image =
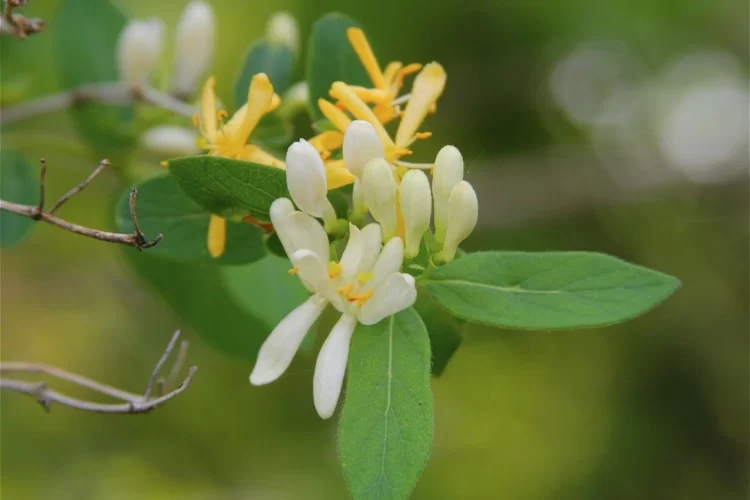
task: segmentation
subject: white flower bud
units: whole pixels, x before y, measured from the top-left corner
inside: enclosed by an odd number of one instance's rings
[[[358,178],[362,177],[365,166],[368,162],[374,158],[385,158],[383,146],[375,130],[371,124],[362,120],[355,120],[350,123],[345,132],[343,143],[343,158],[346,166],[349,171]]]
[[[380,223],[383,235],[383,241],[387,242],[396,235],[397,227],[397,216],[396,199],[398,188],[394,176],[392,168],[384,159],[377,158],[368,162],[364,170],[362,181],[362,188],[367,207],[375,220]]]
[[[353,184],[352,197],[352,217],[357,218],[364,217],[367,211],[366,201],[364,196],[364,192],[361,179],[355,179]]]
[[[165,125],[153,127],[147,130],[141,135],[140,141],[143,148],[168,158],[198,154],[201,150],[196,144],[199,134],[195,130],[178,126]]]
[[[288,13],[284,12],[276,12],[270,18],[267,25],[266,35],[268,40],[272,43],[276,43],[286,45],[291,48],[296,55],[299,49],[299,30],[298,25],[294,17]]]
[[[162,41],[163,25],[159,19],[151,19],[146,21],[130,21],[120,33],[118,43],[118,61],[120,78],[133,87],[145,86],[160,57],[162,50]]]
[[[287,119],[297,113],[307,109],[309,102],[309,87],[305,81],[300,81],[289,87],[282,97],[280,106],[277,112],[280,117]]]
[[[208,3],[201,1],[192,1],[184,9],[176,29],[175,48],[175,66],[173,78],[173,90],[176,94],[186,96],[192,94],[196,84],[206,71],[212,61],[215,31],[215,19],[213,10]]]
[[[286,156],[286,173],[287,185],[293,201],[301,210],[315,217],[323,218],[327,224],[336,222],[335,212],[327,196],[327,179],[324,165],[318,153],[313,146],[303,139],[294,143],[288,148]]]
[[[429,228],[432,206],[432,201],[430,184],[426,174],[420,170],[409,170],[402,179],[399,191],[400,199],[400,206],[405,226],[405,255],[408,259],[418,256],[420,243],[423,235]]]
[[[466,181],[462,181],[454,187],[450,196],[448,205],[449,215],[443,248],[438,258],[446,262],[453,260],[459,244],[465,240],[472,232],[476,225],[478,214],[478,200],[475,192],[472,186]]]
[[[449,209],[449,200],[453,189],[463,178],[464,168],[463,159],[458,149],[453,146],[445,146],[439,152],[436,158],[433,174],[432,189],[434,201],[434,209],[435,237],[437,242],[443,242],[445,238],[447,223],[450,212]]]

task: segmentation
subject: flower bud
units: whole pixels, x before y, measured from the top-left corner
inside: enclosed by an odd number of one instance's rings
[[[399,191],[400,201],[400,206],[403,216],[405,227],[405,256],[412,259],[418,255],[420,243],[423,235],[429,228],[432,206],[430,183],[425,173],[420,170],[409,170],[402,179]]]
[[[175,50],[175,64],[173,86],[174,93],[181,96],[189,96],[193,91],[197,82],[204,74],[211,62],[213,51],[215,27],[214,13],[210,5],[202,1],[192,1],[184,9],[176,29]]]
[[[151,19],[146,21],[130,21],[120,33],[118,43],[118,61],[120,78],[132,87],[138,87],[145,86],[160,57],[162,49],[162,37],[163,27],[161,21],[157,19]]]
[[[335,211],[327,198],[327,179],[324,165],[318,153],[313,146],[303,139],[294,143],[288,148],[286,156],[286,173],[287,185],[293,201],[301,210],[315,217],[323,218],[327,225],[336,221]]]
[[[162,125],[151,128],[145,131],[140,138],[141,146],[147,150],[168,158],[198,154],[201,151],[196,142],[199,136],[194,130],[183,127],[167,125]]]
[[[355,179],[353,184],[352,195],[352,217],[358,219],[363,218],[367,211],[367,206],[362,185],[363,183],[361,179]]]
[[[397,227],[397,217],[396,198],[398,189],[391,166],[384,159],[376,158],[369,161],[365,167],[362,180],[362,188],[367,207],[375,220],[380,223],[383,235],[383,241],[387,242],[396,235]]]
[[[305,81],[301,81],[296,83],[287,89],[283,96],[281,104],[278,110],[279,116],[283,118],[289,118],[297,113],[307,109],[309,102],[309,87]]]
[[[443,248],[438,257],[441,261],[450,262],[454,257],[459,244],[465,240],[472,232],[476,225],[478,214],[478,200],[475,192],[472,186],[466,181],[460,181],[453,189],[450,196],[448,204],[449,215]]]
[[[276,43],[288,46],[296,55],[299,50],[299,30],[297,22],[293,16],[286,12],[275,12],[268,21],[266,32],[267,39],[272,43]]]
[[[346,129],[344,136],[342,153],[345,165],[350,172],[358,178],[362,177],[365,166],[368,162],[374,158],[384,158],[385,156],[382,144],[375,130],[371,124],[362,120],[355,120],[350,123]]]
[[[435,237],[437,242],[443,242],[445,238],[447,223],[450,212],[449,209],[449,200],[453,189],[463,178],[463,174],[464,166],[462,157],[458,149],[453,146],[445,146],[439,152],[436,158],[433,174],[432,186],[432,190],[434,201],[434,209]]]

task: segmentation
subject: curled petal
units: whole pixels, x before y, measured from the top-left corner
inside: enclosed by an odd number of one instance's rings
[[[425,66],[415,79],[411,95],[398,128],[395,139],[395,143],[398,148],[408,147],[414,139],[417,131],[431,108],[435,103],[442,93],[446,82],[446,73],[441,65],[433,62]]]
[[[358,318],[359,322],[365,325],[372,325],[377,323],[381,320],[413,305],[416,299],[417,293],[414,279],[411,275],[399,273],[393,273],[384,279],[374,291],[373,295],[362,307],[358,312]]]
[[[356,226],[350,223],[349,227],[350,229],[348,241],[340,260],[342,270],[341,272],[340,281],[344,283],[350,282],[358,271],[361,262],[365,252],[364,243],[361,232]]]

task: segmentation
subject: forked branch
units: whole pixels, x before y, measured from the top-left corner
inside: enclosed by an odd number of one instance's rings
[[[0,34],[5,35],[13,36],[22,40],[33,34],[43,31],[44,27],[44,20],[36,18],[27,18],[20,14],[13,12],[13,10],[27,4],[29,0],[6,0],[0,20]]]

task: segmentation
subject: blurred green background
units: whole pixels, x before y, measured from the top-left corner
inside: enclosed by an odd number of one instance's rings
[[[440,61],[449,73],[446,91],[428,125],[435,135],[415,150],[427,158],[448,142],[460,147],[480,200],[480,223],[466,249],[588,250],[605,252],[679,277],[684,287],[657,309],[624,325],[589,331],[523,332],[466,327],[463,344],[441,378],[434,380],[436,435],[432,456],[413,496],[417,499],[744,499],[748,493],[748,316],[748,4],[739,0],[502,2],[473,0],[447,2],[386,0],[381,3],[224,0],[213,2],[219,29],[214,69],[220,94],[228,100],[245,50],[263,32],[270,13],[284,9],[298,17],[304,41],[316,17],[337,9],[361,21],[381,60]],[[347,498],[336,455],[335,420],[321,422],[312,407],[312,359],[299,358],[279,383],[255,389],[246,380],[253,365],[214,350],[188,329],[189,363],[201,367],[190,390],[149,415],[95,415],[55,406],[49,415],[25,395],[1,394],[1,493],[5,499]],[[19,247],[2,251],[2,360],[44,361],[138,393],[144,388],[153,365],[180,321],[134,272],[123,255],[136,252],[81,238],[40,223]],[[2,129],[2,143],[49,161],[48,195],[51,200],[85,177],[96,163],[76,155],[69,117],[58,113]],[[22,11],[46,19],[48,31],[23,42],[2,38],[2,81],[27,86],[29,96],[60,90],[55,63],[57,1],[36,1]],[[125,188],[111,171],[59,212],[62,217],[94,227],[113,227],[113,201]],[[132,17],[162,17],[171,35],[184,3],[131,0],[120,4]],[[98,20],[81,18],[81,30]]]

